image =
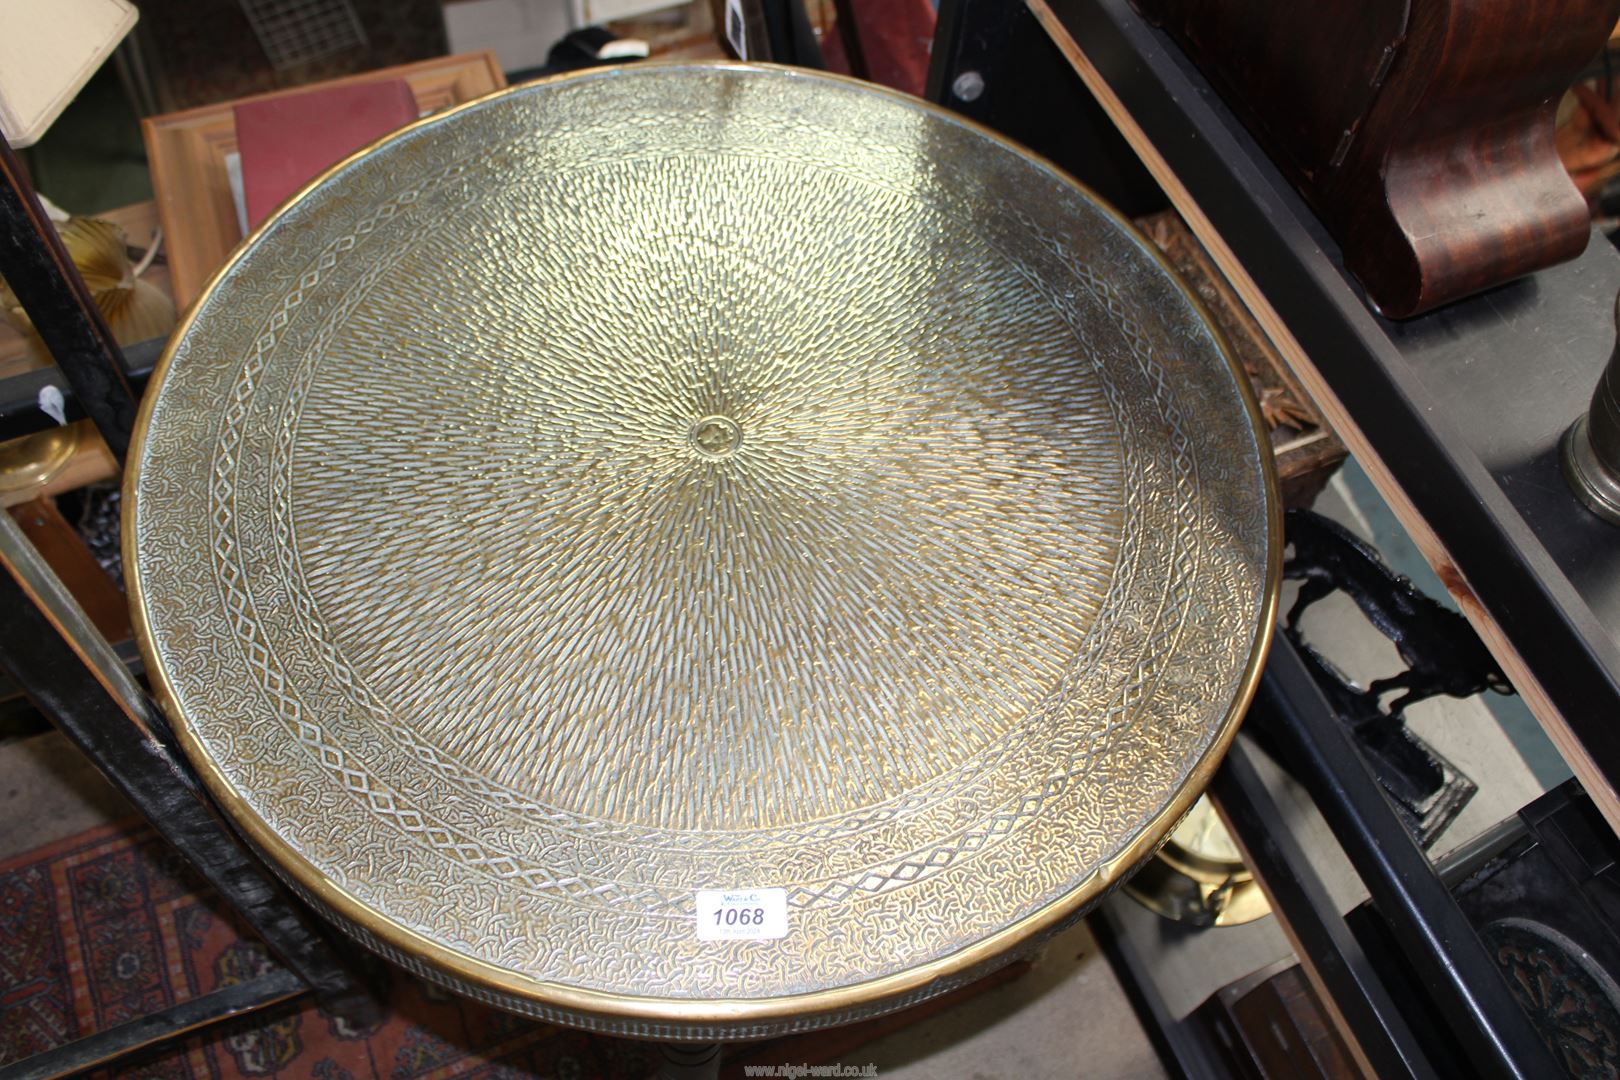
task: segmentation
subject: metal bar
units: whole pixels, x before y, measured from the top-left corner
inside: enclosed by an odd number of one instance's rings
[[[309,990],[298,976],[284,969],[277,969],[255,979],[227,986],[162,1010],[73,1041],[4,1066],[0,1066],[0,1080],[44,1080],[75,1075],[107,1067],[132,1054],[151,1051],[208,1026],[293,1000]]]
[[[115,458],[122,464],[128,450],[139,401],[127,378],[121,353],[62,242],[37,199],[19,161],[0,132],[0,255],[0,273],[17,297],[69,385],[73,387],[81,408],[94,422]]]
[[[1483,610],[1500,635],[1483,634],[1517,684],[1521,691],[1614,824],[1620,823],[1620,727],[1609,720],[1620,707],[1620,585],[1613,529],[1578,505],[1559,474],[1557,439],[1583,408],[1614,340],[1613,305],[1620,282],[1620,255],[1599,235],[1578,260],[1409,321],[1395,324],[1372,314],[1322,226],[1187,57],[1123,0],[1029,0],[1044,3],[1124,112],[1231,253],[1372,452],[1375,480],[1393,503],[1409,505],[1444,547],[1443,577],[1472,618]]]
[[[854,0],[834,0],[837,31],[844,48],[851,75],[863,79],[869,78],[869,69],[861,37],[860,26],[856,19]]]
[[[1512,994],[1500,971],[1419,845],[1399,821],[1361,755],[1289,642],[1280,638],[1274,643],[1248,724],[1261,730],[1277,748],[1280,763],[1305,786],[1366,886],[1375,905],[1430,996],[1464,1046],[1476,1075],[1534,1078],[1558,1075],[1561,1069]]]
[[[84,418],[86,414],[72,386],[58,367],[48,367],[28,371],[0,379],[0,442],[30,434]],[[167,342],[166,338],[156,338],[130,346],[122,353],[126,379],[137,398],[142,393]],[[60,420],[42,404],[49,401],[58,402],[63,414]]]
[[[1240,733],[1209,789],[1304,962],[1320,982],[1374,1072],[1378,1077],[1435,1077],[1435,1069],[1311,864],[1300,837],[1290,828],[1291,821],[1270,790],[1254,759],[1257,752],[1249,736]]]
[[[170,742],[166,722],[8,514],[0,516],[0,665],[34,705],[90,758],[119,790],[261,936],[289,968],[306,981],[329,1006],[359,1017],[376,1008],[369,995],[340,961],[332,947],[206,804],[194,775]]]
[[[1125,927],[1111,909],[1117,896],[1098,906],[1087,918],[1092,934],[1108,961],[1167,1073],[1174,1077],[1202,1080],[1226,1074],[1208,1047],[1200,1031],[1171,1014],[1157,988],[1153,972],[1137,949]]]

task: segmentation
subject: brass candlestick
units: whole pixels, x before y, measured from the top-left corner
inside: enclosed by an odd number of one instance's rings
[[[1620,339],[1616,345],[1594,391],[1589,411],[1578,419],[1566,434],[1562,446],[1562,465],[1566,478],[1584,504],[1596,514],[1613,524],[1620,524]],[[1620,326],[1620,309],[1617,309],[1617,326]]]

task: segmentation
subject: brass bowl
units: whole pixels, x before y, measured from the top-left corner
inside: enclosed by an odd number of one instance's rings
[[[0,442],[0,495],[43,489],[71,461],[79,443],[80,427],[76,424],[61,426]]]

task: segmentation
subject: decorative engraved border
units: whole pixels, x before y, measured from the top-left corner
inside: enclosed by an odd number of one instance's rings
[[[321,730],[290,691],[285,673],[274,670],[275,656],[254,625],[245,567],[240,566],[241,538],[229,530],[242,524],[230,501],[236,497],[234,478],[243,438],[240,426],[246,422],[268,354],[301,310],[310,291],[318,288],[321,277],[353,254],[359,242],[407,210],[430,188],[427,181],[362,215],[352,231],[317,250],[275,308],[254,330],[252,353],[240,371],[214,435],[218,453],[214,456],[208,483],[211,531],[215,534],[214,577],[241,661],[257,674],[262,689],[290,725],[303,747],[330,777],[333,788],[363,802],[373,813],[394,819],[404,832],[418,831],[439,856],[477,867],[508,885],[513,878],[524,878],[523,868],[510,857],[432,823],[411,807],[400,807],[391,792],[378,790],[345,749],[323,740]],[[963,867],[962,854],[981,855],[1019,831],[1032,830],[1043,834],[1029,842],[1037,852],[1050,842],[1053,815],[1046,809],[1075,790],[1076,781],[1094,774],[1102,761],[1105,777],[1130,730],[1135,710],[1155,694],[1167,673],[1163,665],[1142,664],[1106,710],[1106,722],[1078,743],[1058,737],[1051,741],[1056,765],[1039,784],[997,812],[940,843],[913,852],[852,879],[800,884],[791,891],[794,905],[807,913],[846,905],[851,899],[912,890]],[[1170,538],[1178,572],[1170,574],[1174,586],[1158,600],[1149,660],[1173,657],[1184,644],[1189,576],[1210,570],[1200,565],[1193,522],[1209,494],[1200,484],[1201,463],[1194,451],[1196,440],[1186,431],[1176,398],[1152,338],[1134,320],[1117,287],[1074,256],[1063,236],[1054,236],[1017,204],[999,199],[999,213],[1035,238],[1090,299],[1107,313],[1113,328],[1126,338],[1137,366],[1151,388],[1151,403],[1169,434],[1167,444],[1179,521]],[[573,891],[584,905],[604,907],[616,917],[641,911],[643,916],[686,911],[690,893],[639,886],[626,890],[617,882],[549,881],[542,872],[538,885],[552,890]],[[845,829],[837,822],[812,822],[794,842],[811,843],[888,822],[914,811],[913,792],[895,801],[904,805],[874,808],[882,817],[865,818]],[[623,823],[595,822],[576,816],[546,813],[545,823],[561,829],[578,829],[588,840],[632,843],[647,836],[626,830]],[[1184,775],[1217,733],[1204,728],[1182,732],[1169,742],[1188,755],[1179,767]],[[1074,297],[1050,294],[1048,299],[1061,311],[1080,342],[1086,341],[1085,317]],[[456,764],[428,746],[405,744],[417,762],[434,769],[454,768]],[[1226,582],[1223,595],[1238,596],[1268,586],[1251,584],[1264,571],[1251,568],[1248,580]],[[1117,416],[1145,403],[1123,401],[1119,389],[1106,381]],[[1208,623],[1236,624],[1242,634],[1245,612],[1215,612]],[[290,440],[297,417],[296,407],[278,413],[283,428],[276,435]],[[228,766],[233,760],[233,740],[225,736],[213,751],[217,761]],[[153,490],[165,490],[172,485],[149,460],[145,466]],[[1137,451],[1136,427],[1121,422],[1123,453]],[[1118,584],[1122,590],[1138,572],[1121,553]],[[1260,505],[1251,525],[1259,533],[1265,532],[1264,492],[1250,493]],[[438,182],[448,182],[471,164],[464,161],[443,170]],[[341,312],[333,311],[323,319],[328,335],[339,325]],[[290,525],[275,523],[282,545],[290,549]],[[512,95],[498,104],[510,105],[540,91],[529,90]],[[356,890],[356,897],[387,911],[380,898],[367,901],[364,888]],[[529,815],[537,811],[515,799],[510,808]],[[1136,468],[1123,469],[1128,484],[1136,480]],[[763,1025],[761,1032],[783,1030],[775,1021]],[[1131,256],[1148,265],[1152,259],[1138,250]],[[642,982],[621,988],[627,993],[641,992]],[[1039,723],[1059,723],[1055,714],[1039,718]],[[1133,838],[1123,835],[1114,851],[1125,847]],[[374,937],[366,929],[348,924],[347,929]],[[1029,279],[1042,284],[1043,276],[1031,269]],[[612,978],[605,976],[599,985],[617,988]],[[458,937],[453,931],[445,935],[446,944],[453,944]],[[170,626],[176,641],[184,635],[179,627]],[[1089,659],[1077,657],[1075,668],[1083,668]],[[1139,244],[1121,230],[1120,235],[1130,244]],[[1114,223],[1097,213],[1105,228]],[[1246,542],[1265,546],[1252,535]],[[365,276],[375,279],[380,265]],[[1133,487],[1127,498],[1141,498]],[[1218,717],[1219,707],[1205,711]],[[763,993],[773,992],[762,982]]]

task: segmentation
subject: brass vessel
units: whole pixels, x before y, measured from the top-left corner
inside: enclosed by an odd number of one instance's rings
[[[0,442],[0,495],[16,492],[40,490],[71,461],[79,443],[80,427],[75,423]]]
[[[1268,901],[1208,798],[1201,797],[1151,860],[1125,885],[1126,893],[1164,918],[1200,927],[1241,925],[1271,914]]]

